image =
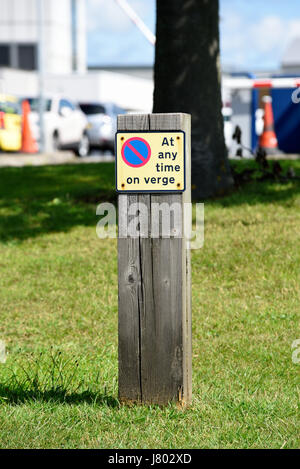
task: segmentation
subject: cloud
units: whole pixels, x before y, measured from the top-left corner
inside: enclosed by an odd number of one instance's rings
[[[124,19],[124,15],[119,7],[114,0],[106,1],[108,0],[87,0],[87,26],[88,32],[95,32],[99,30],[104,31],[110,30],[111,31],[123,31],[128,29],[128,22]]]
[[[267,16],[260,21],[256,24],[250,26],[248,33],[249,38],[258,52],[263,53],[271,52],[275,48],[280,47],[286,31],[284,23],[279,17],[273,16]]]
[[[276,15],[267,15],[252,21],[247,17],[237,13],[228,10],[222,15],[221,28],[221,43],[222,59],[223,63],[233,64],[237,67],[250,68],[265,68],[269,67],[274,68],[279,67],[280,61],[285,49],[291,40],[300,35],[300,20],[296,19],[286,19]]]
[[[251,70],[258,69],[278,69],[286,47],[291,40],[300,35],[300,21],[295,14],[294,8],[289,0],[275,0],[264,2],[257,0],[248,1],[244,0],[221,0],[221,19],[220,23],[221,35],[221,58],[223,64],[232,65],[237,69]],[[86,0],[87,6],[88,40],[89,62],[98,63],[120,63],[124,61],[139,63],[153,62],[153,52],[146,40],[114,0]],[[134,9],[153,32],[155,28],[155,0],[126,0]]]

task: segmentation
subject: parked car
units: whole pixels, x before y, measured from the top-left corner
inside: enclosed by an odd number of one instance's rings
[[[84,102],[78,104],[84,113],[85,113],[89,123],[88,130],[88,135],[91,146],[100,148],[103,150],[107,150],[114,151],[114,140],[117,124],[117,114],[125,114],[125,110],[111,103],[103,103],[95,102],[83,103]]]
[[[78,105],[70,100],[60,96],[46,98],[44,105],[44,125],[46,149],[55,151],[62,149],[69,149],[74,150],[77,155],[83,157],[88,155],[89,151],[89,140],[87,132],[88,121]],[[31,109],[29,118],[34,137],[39,141],[39,102],[38,98],[28,98]]]
[[[22,127],[21,108],[19,103],[18,98],[10,95],[0,95],[0,151],[18,151],[21,149],[22,141]]]

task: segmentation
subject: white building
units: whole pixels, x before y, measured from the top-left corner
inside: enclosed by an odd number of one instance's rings
[[[300,75],[300,35],[291,41],[288,45],[284,53],[281,63],[281,72],[287,74],[293,74]]]
[[[87,72],[86,65],[86,33],[85,0],[0,0],[0,93],[13,94],[22,97],[29,96],[37,96],[39,92],[39,85],[37,71],[39,26],[38,21],[39,2],[43,2],[44,12],[43,30],[44,58],[44,94],[60,94],[77,101],[94,101],[111,102],[128,110],[144,112],[152,112],[153,79],[151,74],[147,76],[132,74],[126,69],[106,70],[102,69]]]
[[[38,20],[39,2],[43,2],[44,54],[44,65],[46,73],[53,74],[71,73],[72,71],[81,72],[86,71],[86,42],[85,19],[85,0],[0,0],[0,66],[26,70],[36,70],[38,57],[37,50],[39,29]]]

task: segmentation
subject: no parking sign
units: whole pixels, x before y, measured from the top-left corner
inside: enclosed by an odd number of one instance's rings
[[[169,131],[127,132],[123,131],[116,134],[116,189],[120,192],[181,192],[185,190],[185,133],[182,131]]]
[[[121,151],[122,157],[124,162],[129,166],[136,168],[144,166],[149,160],[151,155],[151,149],[147,141],[140,137],[133,137],[126,140],[123,145]]]

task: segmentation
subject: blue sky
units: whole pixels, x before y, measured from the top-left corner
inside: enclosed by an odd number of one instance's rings
[[[220,0],[220,10],[221,60],[224,65],[231,66],[238,70],[276,69],[289,42],[295,37],[300,37],[300,0]],[[88,54],[88,65],[137,65],[145,65],[152,64],[154,59],[154,49],[130,21],[114,0],[87,0]],[[150,29],[155,33],[155,0],[128,0],[129,4],[133,7]]]

